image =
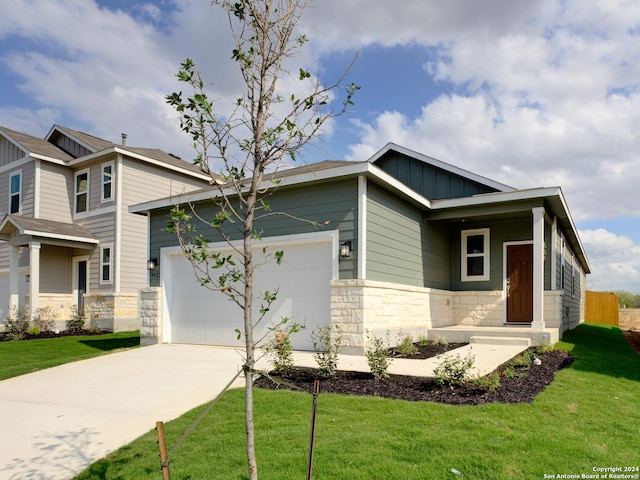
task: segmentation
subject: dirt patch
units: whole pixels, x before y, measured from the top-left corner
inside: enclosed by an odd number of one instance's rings
[[[557,371],[570,365],[574,359],[567,352],[553,350],[540,355],[541,364],[518,368],[513,367],[512,360],[495,371],[500,383],[498,387],[494,389],[471,382],[453,388],[438,385],[433,379],[399,375],[392,375],[387,379],[375,380],[370,373],[340,371],[333,378],[319,378],[317,369],[299,368],[281,380],[286,383],[276,383],[268,377],[261,377],[256,380],[256,386],[267,389],[290,389],[312,392],[314,381],[320,379],[320,392],[359,395],[375,396],[413,401],[429,401],[450,404],[480,404],[493,402],[506,403],[529,403],[552,382]]]
[[[619,327],[623,330],[631,331],[640,332],[640,309],[621,309],[619,312]]]
[[[640,354],[640,309],[621,309],[619,313],[619,326],[622,330],[627,340],[634,350]]]
[[[640,355],[640,332],[636,331],[626,331],[624,332],[623,332],[627,340],[633,349]]]

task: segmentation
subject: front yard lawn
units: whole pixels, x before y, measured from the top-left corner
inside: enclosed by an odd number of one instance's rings
[[[577,359],[571,366],[559,372],[552,384],[530,404],[487,404],[476,406],[458,406],[323,393],[319,397],[313,479],[460,479],[451,469],[462,472],[465,478],[500,479],[540,479],[547,475],[595,475],[594,468],[640,466],[637,441],[640,430],[640,356],[630,348],[619,328],[599,325],[583,325],[568,333],[556,348],[570,351]],[[258,463],[261,479],[300,479],[306,475],[312,396],[306,393],[258,390],[255,396]],[[189,438],[171,455],[172,478],[187,479],[221,478],[246,479],[244,449],[243,390],[229,391]],[[76,479],[161,479],[155,430],[90,466]],[[203,409],[200,407],[165,425],[168,448],[172,446]]]
[[[27,340],[7,341],[0,342],[0,380],[2,380],[70,362],[81,360],[124,349],[134,348],[140,345],[139,331],[89,336],[69,336],[54,338]]]

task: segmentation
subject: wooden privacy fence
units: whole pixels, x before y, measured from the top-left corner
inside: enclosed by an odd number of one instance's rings
[[[618,297],[615,293],[609,292],[586,291],[585,318],[585,322],[606,324],[619,326],[619,302]]]

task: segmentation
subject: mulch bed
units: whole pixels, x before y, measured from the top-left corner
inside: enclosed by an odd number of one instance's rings
[[[492,392],[471,382],[455,388],[437,385],[435,381],[428,378],[397,375],[391,375],[390,378],[377,380],[369,373],[346,371],[339,371],[333,378],[319,378],[317,370],[308,368],[296,368],[294,372],[283,379],[289,384],[278,384],[266,377],[261,377],[256,380],[256,386],[266,389],[297,389],[313,393],[313,384],[316,379],[320,380],[320,392],[356,395],[364,395],[412,401],[428,401],[449,404],[459,404],[474,405],[494,402],[503,403],[529,403],[552,382],[557,371],[570,365],[575,359],[565,351],[554,350],[538,355],[542,363],[538,366],[532,365],[529,370],[511,378],[504,377],[505,365],[496,370],[501,376],[499,386]]]
[[[418,350],[416,352],[409,355],[404,355],[400,353],[397,347],[389,350],[389,356],[394,357],[416,359],[425,359],[437,356],[452,350],[468,345],[468,343],[437,343],[429,341],[423,344],[418,343],[414,343],[414,347]]]

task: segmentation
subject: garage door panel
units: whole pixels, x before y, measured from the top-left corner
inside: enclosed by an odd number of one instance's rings
[[[270,325],[278,324],[284,316],[307,327],[292,337],[294,349],[312,350],[311,333],[317,326],[329,323],[330,282],[332,278],[332,241],[327,241],[288,245],[281,247],[284,252],[284,259],[279,266],[273,260],[256,269],[254,283],[254,323],[258,318],[263,295],[266,290],[273,292],[278,287],[277,300],[271,305],[270,310],[255,332],[256,338],[267,333]],[[209,290],[199,285],[195,278],[191,265],[181,253],[169,257],[171,264],[170,273],[170,288],[165,289],[167,300],[172,343],[184,343],[241,346],[245,340],[237,340],[236,329],[242,329],[242,309],[222,293]],[[261,252],[254,256],[256,263],[264,262]],[[280,248],[270,248],[271,253]]]

